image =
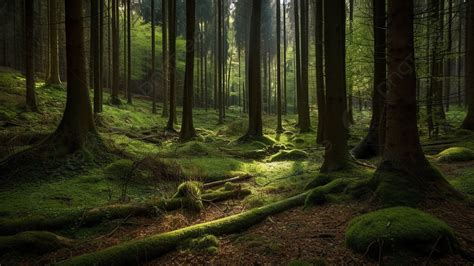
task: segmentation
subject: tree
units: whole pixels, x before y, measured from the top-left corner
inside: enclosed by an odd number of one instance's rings
[[[57,18],[58,11],[57,0],[49,0],[49,36],[50,54],[49,65],[48,78],[46,83],[49,85],[59,85],[61,84],[59,68],[59,56],[58,33],[58,24],[59,22]]]
[[[466,45],[465,66],[465,83],[467,95],[468,113],[462,124],[462,128],[470,130],[474,130],[474,1],[470,0],[465,4],[467,4],[466,11],[466,17],[465,15],[467,21],[466,26],[466,37],[467,41]]]
[[[132,102],[132,97],[131,80],[132,70],[131,47],[131,1],[133,0],[126,0],[127,18],[127,26],[126,24],[127,32],[127,100],[130,105]]]
[[[386,6],[385,1],[373,0],[373,15],[374,47],[374,73],[372,99],[372,116],[369,131],[365,138],[352,150],[353,157],[360,159],[366,159],[381,154],[383,150],[383,141],[385,133],[385,128],[383,124],[383,116],[385,104],[385,97],[387,86],[386,74],[387,70],[386,65]]]
[[[167,9],[168,3],[167,5],[167,0],[162,0],[162,64],[163,64],[162,68],[163,70],[162,77],[163,86],[162,84],[163,92],[162,90],[163,100],[163,104],[162,117],[166,117],[169,115],[168,106],[168,51],[167,44],[168,40],[167,33],[167,22],[168,18]]]
[[[92,110],[87,86],[85,86],[87,78],[86,72],[84,35],[83,24],[84,20],[83,7],[83,1],[73,1],[65,0],[66,36],[67,79],[67,96],[66,107],[60,124],[51,139],[56,143],[61,144],[61,148],[64,148],[66,153],[71,153],[83,147],[89,135],[97,135],[96,129],[92,114]]]
[[[170,108],[170,112],[167,125],[166,130],[174,132],[174,123],[176,119],[176,98],[175,94],[176,78],[176,1],[169,1],[168,9],[169,21],[169,39],[168,44],[169,42],[169,72],[168,70],[169,78],[169,92]]]
[[[276,25],[277,47],[277,130],[275,130],[279,133],[282,133],[284,131],[282,125],[282,102],[281,79],[281,5],[279,1],[277,1],[276,6]]]
[[[152,89],[152,114],[156,114],[157,110],[156,103],[156,99],[157,93],[156,94],[155,74],[155,62],[156,48],[155,41],[156,43],[155,32],[155,1],[153,0],[151,2],[150,16],[151,18],[151,70],[150,77]]]
[[[316,0],[315,7],[315,22],[316,20],[315,29],[315,35],[316,63],[316,79],[317,93],[318,115],[317,144],[323,144],[324,138],[325,126],[324,128],[325,120],[325,95],[324,72],[324,68],[323,33],[323,0]]]
[[[325,139],[327,142],[325,156],[321,171],[326,172],[336,171],[344,168],[348,165],[349,159],[349,155],[347,143],[348,137],[348,129],[345,123],[345,116],[347,107],[345,94],[346,90],[345,49],[345,35],[346,31],[345,16],[345,0],[336,0],[334,1],[326,1],[324,4],[324,20],[326,83],[328,90],[326,91],[325,130]]]
[[[183,98],[183,110],[182,123],[180,135],[180,141],[187,141],[196,137],[196,134],[193,123],[193,113],[192,115],[193,101],[194,59],[195,35],[195,0],[186,0],[186,21],[187,25],[186,34],[186,54],[185,77],[184,89]]]
[[[249,110],[249,122],[247,134],[241,140],[256,139],[261,139],[263,136],[261,101],[261,75],[260,62],[261,48],[260,50],[261,32],[260,26],[261,22],[261,1],[252,1],[252,11],[249,35],[249,45],[253,45],[249,52],[249,59],[247,68],[248,88],[249,100],[248,98]]]
[[[416,112],[417,105],[416,100],[416,73],[414,53],[414,5],[413,1],[388,0],[388,36],[387,40],[388,48],[388,75],[387,82],[388,86],[386,102],[386,123],[385,146],[382,163],[378,167],[374,177],[375,182],[383,183],[390,189],[376,189],[376,193],[382,198],[397,194],[402,201],[408,200],[403,195],[407,195],[407,198],[421,200],[422,195],[428,193],[432,195],[437,192],[444,191],[440,196],[444,198],[448,195],[444,192],[453,192],[445,179],[433,168],[425,157],[421,147],[418,132]]]
[[[91,53],[94,59],[92,72],[93,76],[93,82],[92,86],[94,91],[94,113],[97,114],[101,112],[101,85],[102,81],[101,72],[100,65],[101,67],[100,40],[100,32],[99,27],[101,26],[99,16],[100,8],[99,1],[91,1],[91,46],[92,50]]]
[[[118,0],[112,0],[112,27],[111,25],[112,36],[112,83],[111,104],[116,105],[120,105],[121,103],[119,96],[119,73],[120,57],[119,59],[120,50],[119,43],[120,45],[119,30],[119,15]]]
[[[24,17],[25,21],[25,26],[24,28],[25,32],[24,36],[25,56],[26,82],[26,108],[31,111],[38,112],[37,100],[35,90],[35,63],[34,56],[35,58],[34,43],[34,0],[25,0],[25,13]]]
[[[217,59],[216,65],[217,69],[217,80],[218,78],[217,87],[218,98],[217,101],[218,103],[219,119],[218,123],[221,124],[224,122],[224,101],[223,90],[224,86],[223,81],[224,73],[223,60],[223,29],[222,0],[216,0],[217,10],[217,18],[218,22],[216,23],[217,31],[217,55],[216,59]]]

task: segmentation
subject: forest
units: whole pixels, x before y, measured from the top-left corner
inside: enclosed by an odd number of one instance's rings
[[[443,265],[474,265],[474,0],[1,0],[0,9],[0,265]]]

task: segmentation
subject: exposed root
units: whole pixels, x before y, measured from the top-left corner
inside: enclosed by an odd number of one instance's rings
[[[0,255],[13,251],[16,252],[21,252],[37,254],[43,254],[57,250],[62,248],[69,247],[73,244],[72,240],[65,238],[49,232],[30,231],[11,236],[6,236],[0,237]]]
[[[222,180],[206,183],[203,186],[204,189],[207,189],[224,185],[228,182],[237,182],[246,180],[252,178],[252,176],[248,174],[244,174],[246,175],[243,175]]]

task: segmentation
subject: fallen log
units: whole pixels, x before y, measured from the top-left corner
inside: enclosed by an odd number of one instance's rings
[[[185,207],[185,198],[172,198],[172,199],[153,201],[143,203],[125,204],[119,204],[100,207],[85,211],[76,211],[68,214],[55,217],[36,216],[34,217],[21,217],[13,219],[4,219],[0,220],[0,235],[10,235],[26,231],[51,230],[61,229],[69,226],[73,227],[92,226],[107,220],[111,220],[129,217],[151,216],[156,215],[160,212],[173,211]],[[202,198],[203,202],[215,202],[224,201],[233,198],[240,198],[251,194],[250,190],[242,189],[238,189],[230,191],[218,191],[202,194]]]
[[[246,175],[243,175],[226,179],[222,180],[215,181],[207,183],[204,183],[203,187],[206,189],[217,187],[225,184],[228,182],[237,182],[245,180],[252,178],[252,176],[248,174],[244,174]]]

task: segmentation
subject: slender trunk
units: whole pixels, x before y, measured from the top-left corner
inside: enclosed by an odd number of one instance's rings
[[[155,32],[155,1],[153,0],[151,2],[151,9],[150,11],[151,17],[151,67],[150,80],[152,88],[152,113],[155,114],[157,113],[156,100],[157,93],[156,92],[155,71],[156,73],[155,66],[156,48],[155,41],[156,43]]]
[[[283,71],[284,72],[283,79],[283,97],[284,101],[283,108],[283,112],[286,116],[288,107],[287,100],[287,47],[286,18],[286,3],[283,3],[283,44],[284,42],[283,61],[284,68]]]
[[[445,64],[445,70],[444,75],[445,83],[444,81],[445,92],[445,96],[446,112],[449,112],[450,108],[451,98],[451,68],[452,62],[451,58],[452,48],[452,19],[453,0],[448,0],[448,18],[447,25],[448,23],[447,38],[447,46],[446,51],[448,55]]]
[[[187,141],[196,137],[196,134],[193,123],[193,116],[192,112],[193,104],[193,92],[194,70],[194,54],[195,15],[195,0],[186,0],[186,55],[185,78],[183,98],[183,110],[182,123],[180,135],[180,141]]]
[[[162,76],[162,90],[163,104],[162,117],[169,117],[168,102],[168,65],[169,61],[168,54],[168,49],[167,45],[168,43],[167,28],[168,14],[167,10],[168,6],[168,0],[162,0],[162,18],[163,22],[162,27],[162,67],[163,71]]]
[[[111,104],[116,105],[120,105],[119,92],[119,69],[120,61],[119,55],[120,51],[119,42],[120,44],[119,31],[119,27],[118,23],[119,19],[118,8],[118,0],[112,0],[112,30],[111,28],[112,34],[112,75],[112,85]]]
[[[217,0],[217,15],[218,21],[217,25],[218,29],[218,34],[217,39],[218,37],[217,47],[218,45],[217,65],[218,70],[217,72],[218,84],[217,88],[218,92],[218,103],[219,115],[219,119],[218,123],[222,125],[224,121],[223,98],[223,43],[222,18],[222,0]]]
[[[458,48],[457,69],[457,77],[458,83],[457,81],[458,101],[458,106],[461,107],[462,105],[462,92],[461,94],[462,88],[462,62],[463,58],[462,53],[462,44],[463,36],[462,32],[463,26],[463,0],[459,0],[459,4],[458,11],[459,12],[458,19]]]
[[[277,63],[276,61],[277,67],[276,71],[277,85],[277,92],[276,90],[277,100],[276,104],[277,106],[277,127],[276,132],[280,133],[284,131],[282,125],[282,102],[281,79],[281,5],[279,1],[277,1],[276,6],[276,14],[277,12],[276,19],[276,30],[277,32],[276,36],[277,40]]]
[[[176,1],[168,1],[169,29],[169,36],[168,34],[169,42],[168,40],[169,48],[169,87],[170,113],[166,129],[169,131],[175,131],[174,126],[176,119],[176,76]]]
[[[325,137],[329,144],[326,147],[324,162],[321,171],[326,172],[337,171],[347,166],[349,158],[348,145],[347,146],[348,134],[348,128],[345,122],[344,115],[346,111],[346,93],[345,50],[345,0],[336,0],[334,1],[328,1],[324,3],[324,22],[326,81],[326,86],[331,89],[327,90],[326,95],[326,106]]]
[[[383,126],[384,118],[385,97],[387,89],[386,71],[387,73],[386,60],[386,6],[385,1],[373,0],[374,50],[374,80],[372,96],[372,116],[369,131],[366,136],[357,147],[352,150],[352,154],[359,159],[366,159],[381,154],[383,151],[385,131],[385,127]]]
[[[127,100],[130,105],[132,102],[132,90],[131,86],[132,72],[132,53],[131,48],[132,50],[131,43],[131,1],[133,0],[126,0],[127,10],[127,62]]]
[[[35,58],[34,43],[34,0],[25,0],[24,13],[25,24],[24,31],[25,60],[26,80],[26,106],[29,111],[38,112],[37,99],[35,91],[35,63],[34,56]]]
[[[301,50],[300,25],[299,4],[300,0],[294,0],[294,13],[295,35],[295,71],[294,75],[295,79],[294,100],[294,110],[297,110],[296,114],[300,114],[300,108],[301,104],[300,102],[301,86],[302,88],[301,81]],[[298,116],[298,126],[300,126],[300,122],[301,118]]]
[[[58,9],[57,0],[49,0],[49,25],[50,55],[50,59],[48,79],[47,84],[50,85],[61,85],[59,66],[59,56],[58,33]]]
[[[94,113],[97,114],[101,112],[100,99],[100,65],[99,34],[99,11],[100,13],[99,6],[99,1],[91,1],[91,35],[90,39],[91,43],[91,57],[94,57],[93,63],[93,67],[91,70],[93,77],[93,85],[92,83],[94,94],[93,105]]]
[[[467,1],[466,16],[467,21],[466,28],[466,37],[467,41],[466,45],[465,68],[465,83],[467,95],[467,101],[468,113],[464,121],[463,120],[462,128],[470,130],[474,130],[474,1],[470,0],[471,1]]]
[[[323,34],[323,0],[316,0],[315,13],[316,17],[315,34],[316,62],[316,78],[317,92],[318,114],[317,144],[323,144],[325,139],[324,135],[325,129],[324,123],[325,119],[325,95],[324,72],[324,61]]]

